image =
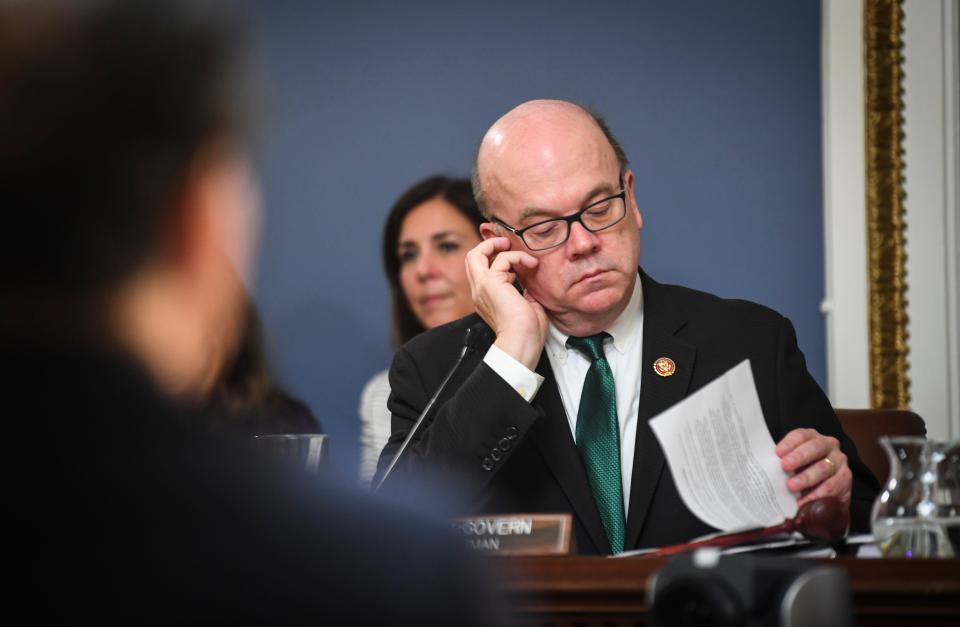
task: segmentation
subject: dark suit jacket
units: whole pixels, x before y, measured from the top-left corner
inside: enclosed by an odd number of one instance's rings
[[[449,526],[276,468],[251,455],[245,447],[211,436],[207,417],[183,411],[158,394],[139,364],[116,352],[32,340],[0,338],[0,362],[3,366],[5,497],[13,588],[7,614],[29,616],[30,623],[159,624],[404,624],[415,625],[492,624],[485,584],[465,562],[460,540],[449,536]]]
[[[763,413],[774,442],[796,427],[808,427],[839,439],[853,472],[852,530],[868,530],[871,505],[879,486],[858,456],[852,442],[843,434],[830,403],[806,369],[791,322],[770,309],[746,301],[726,300],[690,289],[659,284],[641,271],[644,306],[641,389],[634,464],[625,541],[626,549],[650,547],[686,541],[714,530],[693,516],[682,503],[658,443],[647,421],[749,357]],[[434,418],[401,467],[408,475],[456,477],[467,513],[570,512],[574,517],[574,538],[580,554],[611,552],[546,354],[541,357],[537,370],[546,380],[530,405],[482,361],[485,349],[468,355],[439,400]],[[412,424],[457,357],[466,329],[480,320],[474,315],[417,336],[397,353],[390,372],[393,434],[380,459],[381,473],[401,443]],[[669,357],[677,364],[676,374],[665,378],[656,375],[652,365],[660,357]]]

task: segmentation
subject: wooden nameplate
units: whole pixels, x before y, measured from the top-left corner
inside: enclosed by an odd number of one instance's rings
[[[494,515],[452,519],[452,525],[464,536],[468,548],[479,553],[494,555],[569,555],[572,524],[572,516],[568,514],[501,514]]]

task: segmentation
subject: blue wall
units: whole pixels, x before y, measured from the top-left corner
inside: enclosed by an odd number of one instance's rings
[[[436,172],[467,175],[477,140],[495,119],[518,102],[543,96],[587,103],[605,115],[631,157],[644,224],[641,263],[656,279],[765,303],[793,319],[812,372],[822,384],[825,378],[824,325],[817,308],[823,295],[820,103],[820,10],[818,0],[717,2],[692,1],[368,2],[334,3],[251,0],[255,31],[270,100],[268,135],[262,169],[268,211],[256,298],[272,335],[279,373],[290,389],[309,403],[334,439],[334,459],[338,469],[351,473],[356,462],[357,399],[365,380],[390,362],[388,294],[378,255],[382,221],[392,201],[409,183]]]

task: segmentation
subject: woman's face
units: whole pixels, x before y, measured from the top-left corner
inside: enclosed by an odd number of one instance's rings
[[[465,253],[481,242],[478,229],[451,204],[440,198],[433,198],[419,205],[408,213],[401,226],[397,248],[397,253],[400,265],[400,284],[412,311],[424,326],[429,329],[472,313],[474,309],[465,268]]]

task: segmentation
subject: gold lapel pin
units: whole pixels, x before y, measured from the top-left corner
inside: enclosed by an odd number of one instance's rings
[[[676,372],[676,365],[674,361],[667,357],[660,357],[653,364],[654,371],[661,377],[668,377],[672,375]]]

